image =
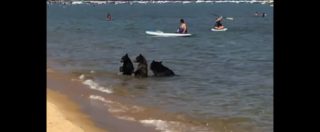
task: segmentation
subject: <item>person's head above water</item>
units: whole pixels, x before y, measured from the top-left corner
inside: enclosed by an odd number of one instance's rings
[[[184,23],[184,19],[180,19],[180,23]]]

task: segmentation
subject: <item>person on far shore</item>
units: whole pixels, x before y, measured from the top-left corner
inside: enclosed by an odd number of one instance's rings
[[[180,25],[177,31],[179,33],[188,33],[188,29],[187,25],[184,21],[184,19],[180,19]]]

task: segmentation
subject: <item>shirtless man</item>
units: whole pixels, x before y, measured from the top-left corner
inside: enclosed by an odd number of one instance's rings
[[[182,18],[181,20],[180,18],[180,24],[179,28],[177,32],[180,33],[187,33],[188,31],[187,25]]]

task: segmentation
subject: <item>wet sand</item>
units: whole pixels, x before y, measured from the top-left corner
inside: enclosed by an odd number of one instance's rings
[[[106,132],[106,130],[101,129],[95,126],[88,116],[84,114],[79,110],[79,106],[77,106],[74,102],[70,101],[67,97],[55,91],[48,89],[47,90],[47,131],[50,132],[56,132],[60,131],[69,132],[83,132],[87,131],[96,132]]]

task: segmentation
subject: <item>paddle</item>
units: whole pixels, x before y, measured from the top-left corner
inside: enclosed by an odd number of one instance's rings
[[[234,18],[232,17],[224,17],[228,20],[234,20]]]
[[[221,17],[224,19],[230,20],[234,20],[234,18],[232,17]],[[214,13],[210,13],[213,15],[218,17],[221,16]]]

